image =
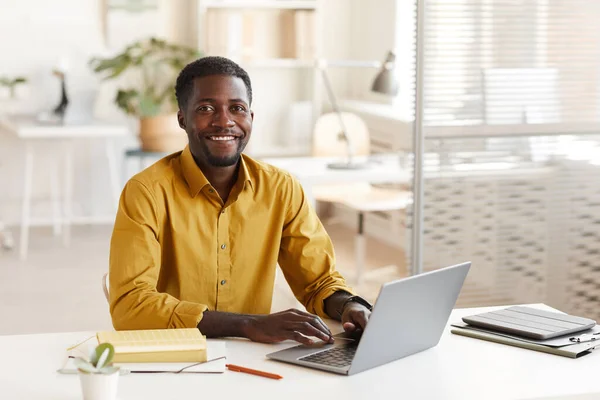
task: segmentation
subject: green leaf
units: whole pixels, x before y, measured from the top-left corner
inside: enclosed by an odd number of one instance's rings
[[[96,365],[96,368],[99,369],[103,368],[107,364],[107,360],[110,354],[110,349],[106,348],[100,356]]]
[[[105,80],[118,78],[126,73],[133,78],[133,82],[139,82],[135,88],[120,89],[115,98],[116,105],[126,113],[140,117],[157,115],[167,110],[177,109],[173,94],[173,87],[178,74],[185,65],[201,56],[197,49],[179,45],[154,37],[143,40],[136,41],[125,47],[121,53],[109,58],[92,58],[89,63],[94,72],[101,74]]]
[[[136,115],[138,110],[134,105],[135,100],[139,97],[139,93],[134,89],[127,90],[118,90],[115,100],[115,102],[119,108],[123,110],[126,114]]]
[[[114,356],[114,348],[112,344],[108,343],[103,343],[96,347],[95,352],[95,357],[97,361],[94,364],[97,369],[101,368],[110,364]]]
[[[82,358],[79,357],[74,359],[74,363],[77,368],[81,371],[89,373],[97,373],[98,371],[91,363],[87,361]]]
[[[119,367],[111,366],[107,366],[109,367],[104,367],[99,370],[100,373],[110,375],[119,371],[120,369]]]
[[[140,111],[142,116],[146,117],[155,116],[159,114],[160,110],[160,103],[156,102],[151,96],[146,95],[142,95],[140,99]]]

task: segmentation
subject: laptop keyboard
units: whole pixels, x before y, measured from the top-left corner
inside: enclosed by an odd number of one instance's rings
[[[336,367],[345,367],[350,365],[356,352],[357,346],[342,346],[338,347],[334,347],[330,349],[299,358],[298,360]]]

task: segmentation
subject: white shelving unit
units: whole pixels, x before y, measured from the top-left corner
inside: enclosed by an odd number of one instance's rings
[[[235,9],[294,9],[313,10],[317,9],[318,2],[314,0],[301,0],[297,1],[285,0],[250,1],[238,0],[208,0],[202,2],[203,7],[208,8]]]
[[[227,57],[235,61],[248,71],[253,84],[255,120],[253,135],[246,152],[255,157],[278,157],[310,155],[312,128],[322,108],[321,90],[321,78],[317,61],[322,55],[321,0],[246,0],[198,0],[198,46],[203,55],[217,55]],[[302,110],[301,114],[291,112],[292,108],[296,110]],[[310,112],[306,113],[308,102],[310,102]]]
[[[248,62],[240,61],[245,67],[254,68],[315,68],[316,66],[315,61],[309,60],[303,60],[284,58],[275,58],[273,59],[267,59],[250,61]]]

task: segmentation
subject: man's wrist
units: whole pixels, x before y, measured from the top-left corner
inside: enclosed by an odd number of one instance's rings
[[[203,317],[197,326],[201,333],[209,337],[242,337],[247,338],[253,326],[253,321],[257,318],[254,315],[238,314],[214,311],[205,311]]]
[[[342,305],[340,312],[340,316],[341,316],[347,307],[350,306],[355,305],[365,307],[367,310],[372,311],[373,307],[368,301],[361,297],[360,296],[352,295],[346,299]]]
[[[251,334],[251,332],[255,325],[257,318],[257,316],[249,315],[245,315],[244,318],[240,319],[238,329],[240,333],[240,337],[249,338]]]
[[[327,298],[325,300],[325,311],[329,317],[333,318],[331,319],[341,320],[342,309],[346,300],[354,295],[343,290],[340,290],[335,292]]]

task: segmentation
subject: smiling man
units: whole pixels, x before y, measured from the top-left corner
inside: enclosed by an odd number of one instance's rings
[[[370,305],[351,290],[336,270],[334,252],[331,241],[314,211],[309,205],[298,182],[287,173],[242,154],[251,136],[254,115],[251,110],[252,90],[249,75],[233,61],[219,57],[205,57],[186,66],[177,78],[176,93],[179,106],[178,121],[187,134],[190,144],[182,151],[169,156],[133,177],[126,185],[122,193],[111,242],[110,261],[110,309],[114,327],[119,330],[198,327],[208,337],[242,337],[261,342],[275,342],[290,339],[310,345],[313,337],[332,342],[331,332],[318,316],[341,320],[345,330],[363,329],[370,314]],[[277,263],[296,297],[309,311],[290,310],[269,315]]]

